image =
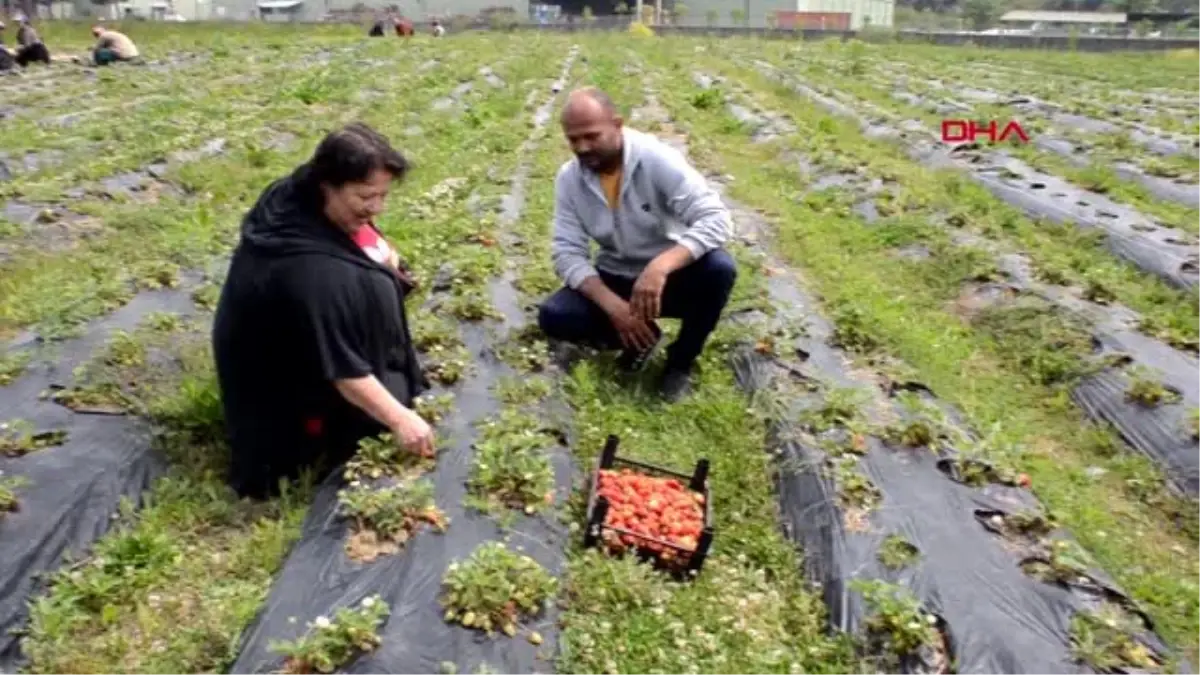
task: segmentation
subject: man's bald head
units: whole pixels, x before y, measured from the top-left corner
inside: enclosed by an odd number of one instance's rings
[[[621,165],[623,158],[623,119],[609,96],[599,88],[585,87],[571,92],[568,96],[561,115],[561,123],[566,137],[581,164],[594,171],[605,173],[613,170]]]

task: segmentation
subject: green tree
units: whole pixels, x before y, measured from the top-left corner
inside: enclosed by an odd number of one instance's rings
[[[673,14],[677,23],[682,23],[686,17],[689,9],[685,4],[678,2],[674,5]]]
[[[714,9],[709,9],[705,14],[707,24],[709,28],[715,27],[716,24],[719,18],[719,12]]]
[[[624,2],[618,2],[615,6],[614,10],[616,14],[621,15],[627,14],[630,10],[628,5]]]
[[[983,30],[991,26],[996,17],[997,9],[996,4],[991,0],[966,0],[963,6],[963,15],[974,30]]]
[[[773,30],[778,27],[778,15],[773,11],[766,14],[765,20],[767,27]]]
[[[731,19],[734,25],[739,25],[743,24],[745,16],[745,11],[739,8],[735,8],[730,10],[729,14]]]
[[[591,7],[585,5],[582,10],[582,17],[585,22],[591,23],[595,20],[595,16]]]

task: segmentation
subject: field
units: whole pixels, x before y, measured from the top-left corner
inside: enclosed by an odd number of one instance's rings
[[[1198,463],[1198,71],[1196,53],[1101,55],[849,43],[517,33],[368,40],[358,28],[134,24],[125,27],[151,63],[94,70],[66,63],[0,79],[0,651],[0,669],[33,672],[313,672],[317,669],[365,672],[935,672],[1194,671],[1199,658]],[[423,284],[408,308],[427,371],[438,384],[421,411],[438,424],[440,457],[432,466],[400,466],[385,444],[367,445],[343,476],[300,481],[271,502],[238,501],[223,483],[227,454],[207,330],[242,216],[264,187],[307,158],[324,131],[355,119],[384,131],[415,165],[379,222]],[[558,287],[548,255],[555,171],[570,155],[556,123],[566,90],[591,83],[609,91],[631,125],[671,141],[721,189],[735,215],[738,281],[724,321],[704,354],[698,392],[671,408],[655,399],[652,375],[620,376],[610,355],[569,353],[545,342],[535,324],[537,302]],[[717,536],[702,574],[686,582],[581,547],[589,472],[609,434],[620,435],[622,454],[685,471],[707,457]],[[1031,142],[954,146],[940,140],[941,119],[1017,120]],[[85,51],[87,26],[60,22],[41,29],[54,52]],[[518,562],[494,541],[537,562],[517,576]],[[339,493],[383,477],[391,489]],[[476,636],[485,616],[497,618],[492,637]],[[512,607],[535,610],[508,627]]]

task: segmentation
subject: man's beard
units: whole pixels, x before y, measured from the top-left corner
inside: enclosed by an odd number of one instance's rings
[[[607,173],[621,165],[623,158],[623,149],[619,148],[612,151],[599,152],[595,151],[583,154],[577,154],[578,158],[583,165],[588,168],[599,173]]]

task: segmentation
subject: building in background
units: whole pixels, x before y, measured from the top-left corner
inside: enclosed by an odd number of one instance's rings
[[[1125,32],[1128,21],[1126,14],[1121,12],[1036,11],[1028,10],[1016,10],[1008,12],[1001,16],[1000,23],[1004,26],[1004,30],[1031,33],[1039,32],[1057,34],[1065,33],[1074,28],[1090,34]]]
[[[746,25],[759,28],[766,27],[800,30],[859,30],[869,27],[891,28],[894,23],[895,0],[676,0],[677,4],[687,5],[682,19],[676,18],[676,23],[697,26],[711,25],[716,26]]]

